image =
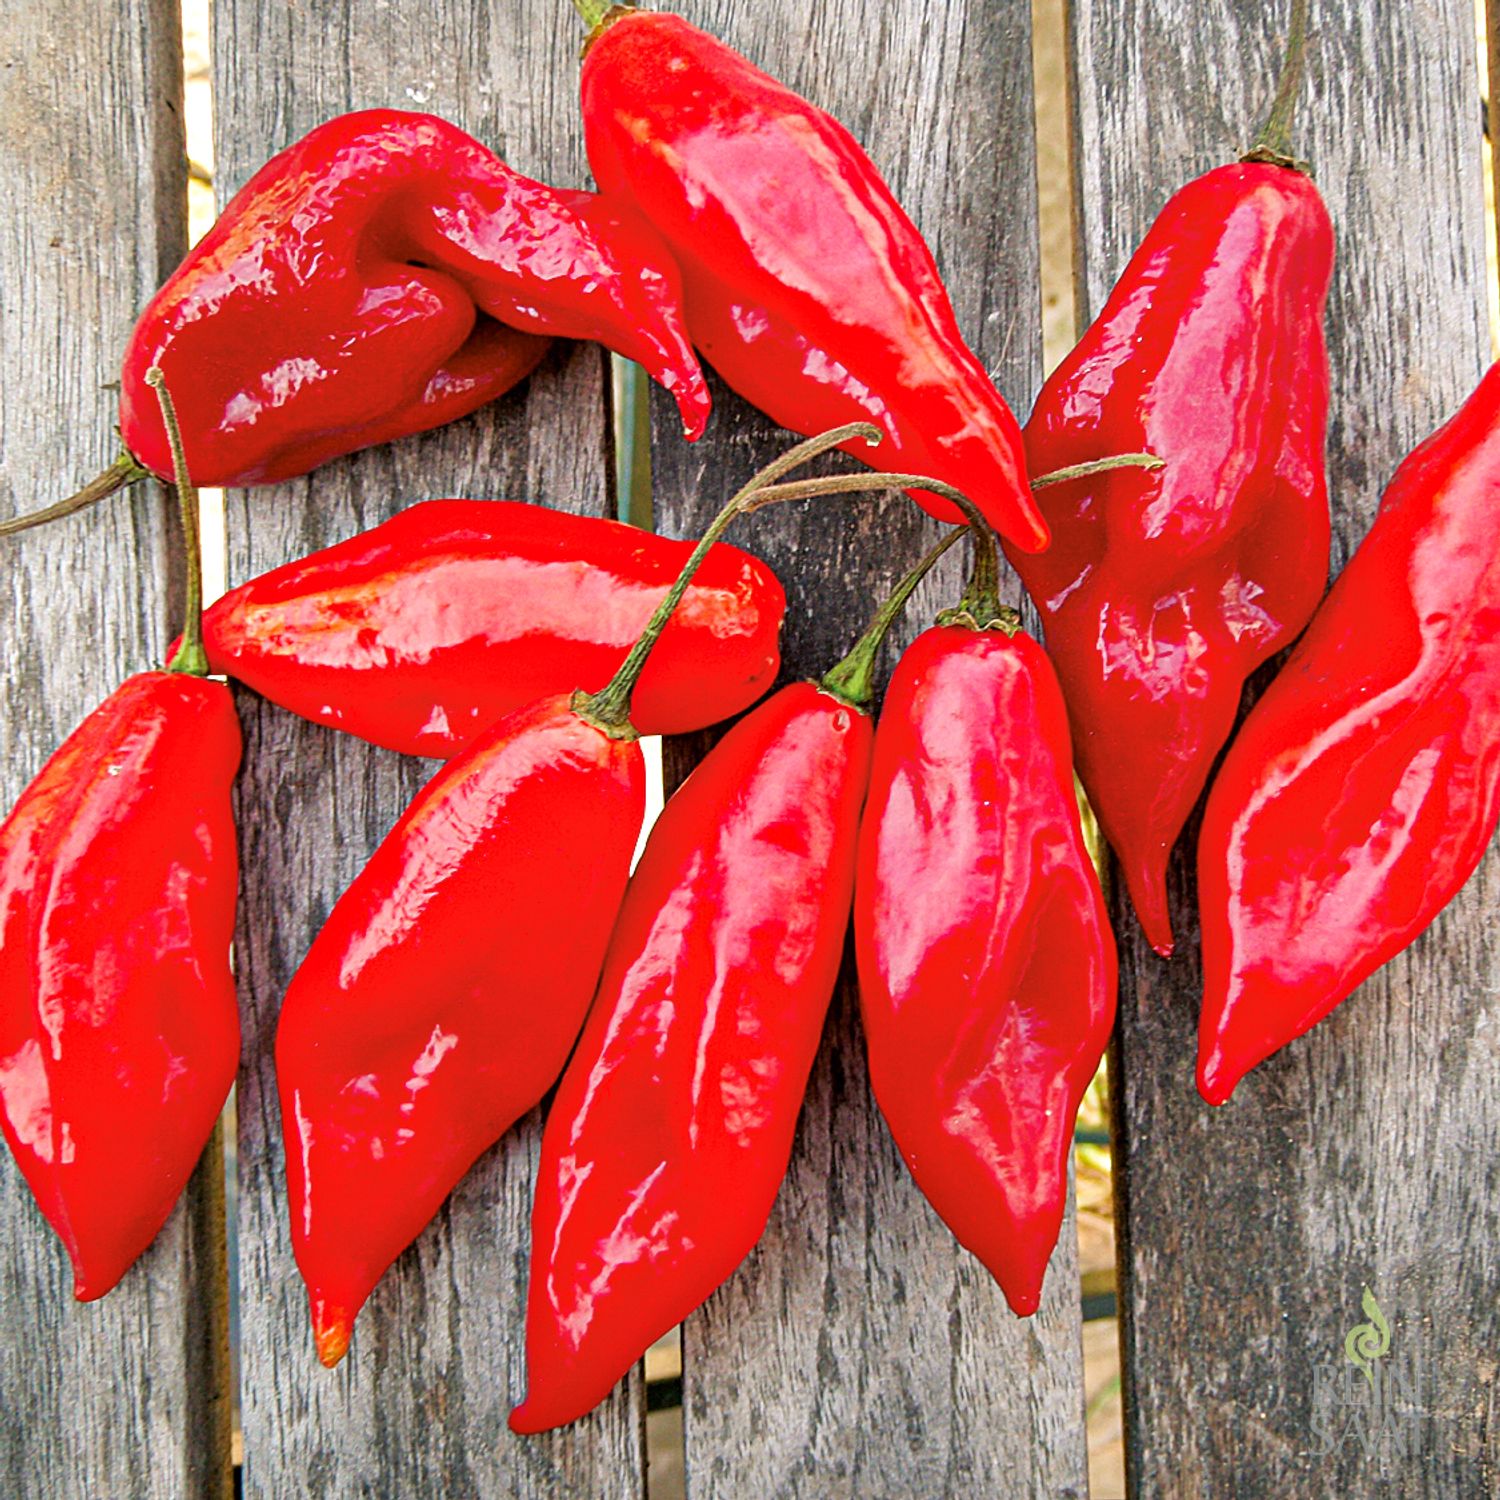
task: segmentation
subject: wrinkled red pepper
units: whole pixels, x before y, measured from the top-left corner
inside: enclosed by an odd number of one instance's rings
[[[378,108],[340,116],[316,128],[257,171],[153,299],[131,333],[122,368],[120,429],[127,452],[78,494],[38,512],[0,522],[1,535],[66,515],[152,473],[171,473],[167,435],[143,376],[159,366],[175,391],[198,485],[254,485],[300,476],[332,458],[451,422],[496,398],[537,366],[549,335],[593,339],[638,362],[676,397],[689,439],[702,434],[710,396],[683,326],[679,272],[658,233],[634,210],[585,192],[551,188],[519,175],[474,139],[436,116]]]
[[[299,714],[404,753],[447,758],[507,711],[575,686],[597,691],[618,668],[693,547],[614,522],[519,503],[449,500],[416,504],[374,529],[261,575],[221,597],[204,615],[204,637],[211,666]],[[762,696],[777,676],[785,594],[773,572],[755,557],[721,542],[707,555],[644,670],[632,704],[632,720],[643,735],[683,733],[732,717]]]
[[[1424,931],[1476,868],[1495,831],[1500,805],[1500,366],[1495,366],[1455,417],[1404,460],[1383,497],[1377,519],[1293,654],[1243,725],[1210,794],[1198,849],[1205,980],[1197,1081],[1206,1100],[1221,1105],[1247,1071],[1309,1028]]]
[[[853,887],[858,819],[868,779],[873,733],[869,712],[873,655],[924,566],[908,576],[851,655],[823,680],[786,686],[740,721],[688,778],[654,824],[611,940],[597,997],[546,1122],[534,1209],[527,1321],[527,1397],[509,1419],[516,1432],[535,1432],[574,1420],[598,1404],[658,1336],[672,1328],[727,1278],[759,1240],[786,1169],[799,1110],[839,968]]]
[[[237,845],[229,792],[242,755],[239,729],[229,688],[201,677],[201,649],[188,644],[167,670],[134,674],[82,723],[43,767],[0,828],[0,1128],[41,1209],[68,1251],[80,1301],[103,1297],[156,1237],[200,1158],[236,1075],[240,1031],[230,959],[237,888]]]
[[[867,463],[933,475],[961,489],[1022,550],[1044,548],[1048,533],[1028,490],[1020,436],[1014,417],[962,336],[929,249],[863,150],[842,125],[714,38],[677,17],[584,1],[578,7],[592,25],[581,80],[587,151],[599,188],[610,202],[639,208],[663,235],[682,269],[688,327],[695,344],[731,387],[785,427],[807,433],[856,419],[873,422],[889,439]],[[958,519],[953,505],[928,491],[915,498],[940,519]]]
[[[955,1236],[991,1270],[1018,1316],[1035,1313],[1066,1205],[1069,1160],[1077,1111],[1109,1040],[1115,1009],[1116,953],[1100,886],[1084,840],[1074,788],[1068,720],[1060,689],[1046,655],[997,601],[994,544],[973,526],[977,568],[963,602],[903,653],[886,694],[876,735],[869,796],[861,828],[854,916],[861,1005],[873,1092],[913,1177]]]
[[[1173,847],[1233,726],[1245,678],[1304,628],[1326,585],[1330,527],[1323,455],[1328,394],[1323,312],[1332,268],[1333,236],[1326,208],[1310,178],[1284,157],[1291,88],[1283,78],[1283,109],[1262,134],[1271,144],[1187,184],[1164,207],[1090,330],[1045,385],[1024,431],[1032,469],[1051,469],[1121,449],[1145,448],[1166,461],[1160,472],[1125,469],[1051,489],[1041,501],[1055,541],[1043,556],[1010,555],[1043,619],[1046,642],[1070,709],[1079,771],[1150,942],[1164,955],[1173,949],[1165,876]]]
[[[164,432],[140,379],[153,363],[163,369],[177,396],[197,483],[262,484],[301,474],[336,456],[455,420],[495,397],[534,367],[545,347],[535,335],[592,338],[639,362],[677,397],[689,436],[700,434],[708,413],[708,394],[682,325],[678,272],[660,238],[639,216],[586,192],[557,190],[525,178],[468,135],[435,116],[384,109],[345,114],[313,130],[254,175],[152,301],[131,335],[123,368],[120,432],[140,463],[159,472],[168,461]]]
[[[281,1013],[276,1048],[294,1252],[308,1288],[319,1357],[332,1366],[347,1349],[354,1317],[381,1275],[426,1223],[474,1160],[540,1098],[562,1069],[592,997],[644,815],[643,761],[629,717],[630,694],[654,642],[701,559],[737,513],[809,491],[776,483],[789,468],[855,434],[843,428],[794,450],[759,474],[721,511],[616,676],[600,693],[550,697],[508,714],[473,740],[430,781],[337,904],[294,978]]]

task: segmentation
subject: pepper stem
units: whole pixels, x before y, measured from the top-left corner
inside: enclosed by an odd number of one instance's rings
[[[937,617],[938,625],[957,625],[980,631],[999,629],[1009,636],[1017,633],[1021,627],[1020,617],[1016,610],[1000,603],[998,549],[994,536],[974,530],[972,538],[973,550],[972,570],[959,604],[955,608],[943,611]]]
[[[149,477],[150,472],[126,450],[109,467],[70,497],[38,510],[0,521],[0,536],[12,535],[65,517],[90,506],[127,487]]]
[[[166,666],[166,670],[201,677],[208,676],[208,664],[202,636],[203,589],[198,497],[189,477],[180,429],[171,396],[160,368],[153,366],[145,372],[145,380],[156,392],[173,459],[174,479],[180,510],[187,570],[187,583],[184,624],[178,649]]]
[[[592,32],[600,23],[611,7],[610,0],[573,0],[574,6],[587,29]]]
[[[1291,132],[1300,85],[1304,70],[1309,0],[1292,0],[1286,46],[1276,92],[1270,112],[1251,149],[1241,160],[1266,162],[1299,170],[1304,168],[1292,155]]]
[[[776,484],[792,469],[842,444],[862,436],[872,447],[882,439],[880,431],[869,423],[849,423],[801,443],[756,473],[722,508],[700,540],[682,570],[611,681],[597,693],[575,692],[572,708],[604,732],[616,737],[634,736],[629,720],[632,694],[652,650],[704,558],[737,516],[757,507],[750,503],[762,492],[776,487],[779,499],[791,499],[828,491],[812,489],[819,481],[785,485]],[[848,476],[861,481],[865,490],[893,488],[893,480],[885,475]]]
[[[964,535],[964,528],[954,527],[898,583],[890,595],[877,611],[863,635],[847,655],[821,679],[821,687],[853,706],[864,710],[873,698],[875,660],[888,630],[900,615],[914,590],[934,565]]]
[[[1151,454],[1140,452],[1119,454],[1068,466],[1031,478],[1029,484],[1032,491],[1122,468],[1139,468],[1145,470],[1155,470],[1165,467],[1165,460]]]

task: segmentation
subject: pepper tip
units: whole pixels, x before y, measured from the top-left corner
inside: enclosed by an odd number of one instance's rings
[[[317,1356],[321,1364],[326,1368],[332,1369],[343,1359],[349,1346],[352,1330],[351,1321],[345,1312],[320,1305],[314,1312],[314,1333]]]
[[[1197,1070],[1197,1087],[1202,1098],[1211,1106],[1220,1107],[1228,1102],[1239,1080],[1239,1075],[1231,1075],[1218,1054],[1214,1053],[1200,1060]]]
[[[529,1399],[523,1401],[512,1409],[508,1418],[508,1426],[514,1432],[521,1435],[533,1435],[545,1430],[549,1424],[537,1420],[532,1410],[533,1403]]]
[[[1048,550],[1053,539],[1049,525],[1038,514],[1028,517],[1029,525],[1025,541],[1016,543],[1023,552],[1034,555]]]
[[[1007,1288],[1002,1282],[1002,1291],[1011,1310],[1019,1319],[1033,1316],[1039,1308],[1041,1297],[1041,1289],[1040,1284],[1019,1289]]]

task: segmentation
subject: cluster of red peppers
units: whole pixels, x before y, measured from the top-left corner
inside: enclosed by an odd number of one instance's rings
[[[1250,156],[1189,183],[1166,205],[1092,328],[1045,386],[1023,434],[960,334],[930,252],[861,149],[837,122],[680,18],[593,6],[581,86],[595,193],[546,188],[433,117],[374,110],[325,124],[258,172],[144,313],[123,364],[121,461],[78,495],[0,532],[73,510],[147,473],[175,473],[196,559],[191,483],[264,483],[467,413],[525,377],[552,336],[593,338],[641,362],[678,401],[689,438],[709,414],[696,347],[740,393],[809,440],[755,476],[695,546],[521,504],[439,500],[243,585],[189,620],[167,671],[132,677],[55,753],[0,829],[0,1123],[42,1209],[72,1255],[80,1298],[107,1292],[160,1229],[207,1139],[236,1069],[239,1038],[229,960],[236,878],[229,790],[241,749],[226,673],[298,713],[397,750],[444,760],[334,909],[288,989],[276,1040],[293,1242],[324,1363],[341,1358],[364,1300],[475,1160],[557,1082],[536,1185],[522,1432],[575,1419],[732,1272],[759,1239],[780,1184],[852,916],[873,1092],[918,1185],[1023,1316],[1035,1311],[1064,1212],[1073,1121],[1113,1027],[1117,956],[1075,795],[1074,759],[1151,943],[1170,954],[1167,861],[1223,747],[1198,847],[1205,983],[1198,1086],[1213,1104],[1424,930],[1475,868],[1500,808],[1500,369],[1397,473],[1372,531],[1323,605],[1330,529],[1323,455],[1329,386],[1321,325],[1334,248],[1326,209],[1288,142],[1306,6],[1297,0],[1288,63],[1268,127]],[[957,530],[904,578],[849,655],[822,678],[774,691],[784,592],[764,564],[718,539],[733,519],[766,503],[891,486],[968,529],[974,564],[964,595],[901,656],[875,723],[875,655],[914,587]],[[695,730],[748,710],[665,807],[631,876],[645,805],[639,734]],[[999,600],[999,538],[1044,619],[1046,653]],[[1300,646],[1230,744],[1245,678],[1307,627]],[[791,477],[832,447],[862,456],[879,476]]]

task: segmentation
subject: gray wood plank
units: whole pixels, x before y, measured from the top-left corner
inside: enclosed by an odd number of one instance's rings
[[[432,768],[306,724],[245,695],[248,764],[240,797],[248,867],[239,951],[248,1036],[240,1099],[240,1240],[244,1308],[243,1395],[246,1495],[271,1497],[638,1496],[642,1481],[642,1385],[634,1379],[592,1418],[561,1434],[521,1440],[510,1436],[504,1418],[523,1390],[522,1335],[529,1215],[540,1119],[528,1118],[476,1166],[434,1223],[388,1274],[361,1316],[347,1361],[332,1373],[318,1366],[290,1246],[272,1048],[280,997],[323,917]],[[218,0],[214,43],[220,201],[272,153],[333,113],[377,104],[432,110],[478,135],[524,172],[571,186],[585,181],[575,94],[577,35],[571,9],[552,0],[488,7],[448,0],[413,10],[370,0],[290,7],[273,0]],[[604,363],[600,350],[577,346],[556,350],[526,387],[462,424],[327,466],[304,481],[229,497],[231,581],[375,523],[420,497],[519,497],[595,514],[611,510]]]
[[[59,498],[114,458],[118,364],[132,320],[181,253],[186,236],[180,32],[176,7],[163,0],[49,0],[10,10],[0,43],[0,111],[6,148],[0,155],[0,359],[7,395],[0,413],[0,514],[18,513]],[[159,1238],[117,1288],[99,1303],[76,1305],[66,1255],[38,1211],[8,1152],[0,1152],[0,1492],[9,1497],[227,1495],[230,1481],[221,1150],[217,1139]],[[7,684],[6,712],[0,718],[0,806],[7,807],[77,722],[133,671],[157,665],[175,624],[175,557],[164,497],[152,486],[54,526],[9,539],[0,550],[0,676]]]
[[[869,1096],[851,966],[847,967],[808,1095],[788,1178],[760,1248],[683,1329],[688,1488],[693,1497],[1071,1496],[1086,1493],[1076,1236],[1070,1211],[1037,1318],[1017,1321],[984,1270],[960,1249],[914,1187]],[[839,116],[869,150],[934,248],[964,329],[1012,402],[1024,408],[1041,376],[1029,4],[884,0],[851,10],[839,4],[700,0],[682,11]],[[879,598],[941,528],[901,496],[768,511],[745,524],[737,539],[771,560],[789,588],[784,677],[821,675],[849,646]],[[716,383],[716,413],[707,439],[692,449],[681,443],[668,408],[656,403],[654,456],[657,527],[678,536],[696,532],[728,490],[791,440]],[[950,557],[939,582],[928,581],[897,635],[904,645],[957,595],[963,559]],[[706,743],[700,738],[670,746],[668,774],[680,779]]]
[[[1133,1494],[1243,1497],[1313,1494],[1470,1497],[1497,1494],[1494,1414],[1500,1319],[1494,1268],[1500,1110],[1494,1040],[1500,1020],[1500,949],[1493,922],[1500,872],[1493,855],[1431,931],[1309,1035],[1257,1070],[1223,1111],[1210,1111],[1192,1087],[1199,982],[1191,880],[1180,850],[1172,897],[1180,958],[1164,964],[1135,936],[1122,950],[1122,1026],[1117,1083],[1128,1469]],[[1464,0],[1314,4],[1311,72],[1296,133],[1331,209],[1340,249],[1329,313],[1333,396],[1329,451],[1337,568],[1365,532],[1394,465],[1470,393],[1486,361],[1484,250],[1472,6]],[[1236,155],[1252,137],[1271,95],[1287,7],[1245,0],[1211,6],[1174,0],[1073,0],[1082,274],[1087,308],[1095,311],[1162,201],[1187,178]],[[1393,1406],[1380,1409],[1342,1349],[1368,1284],[1390,1322]],[[1122,900],[1121,931],[1135,931]]]

